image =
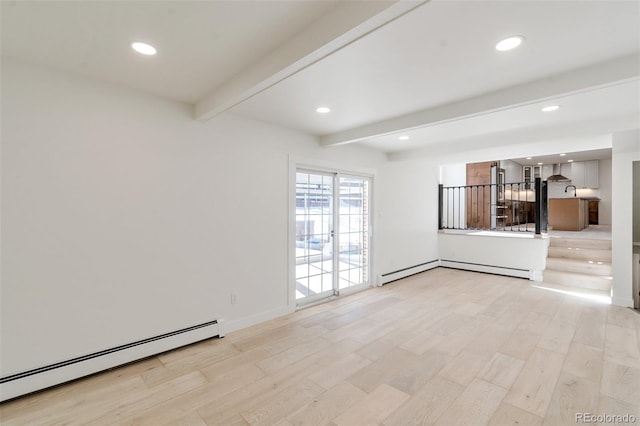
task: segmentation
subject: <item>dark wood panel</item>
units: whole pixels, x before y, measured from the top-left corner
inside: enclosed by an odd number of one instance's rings
[[[595,224],[595,225],[599,224],[599,201],[597,200],[590,200],[588,204],[589,204],[589,224]]]
[[[467,188],[466,201],[467,228],[490,228],[491,222],[491,191],[489,186],[482,188]],[[491,184],[491,167],[498,164],[494,160],[488,162],[472,163],[466,164],[467,185],[480,185]]]

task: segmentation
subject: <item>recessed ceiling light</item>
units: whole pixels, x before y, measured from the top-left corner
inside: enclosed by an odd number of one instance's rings
[[[574,161],[574,160],[571,159],[567,161],[570,163]]]
[[[561,156],[566,156],[566,153],[560,153],[562,154],[558,154]]]
[[[495,47],[497,51],[506,51],[511,50],[521,45],[525,37],[517,35],[519,36],[512,36],[504,39],[497,43]]]
[[[557,105],[551,105],[542,108],[542,112],[551,112],[555,111],[559,109],[559,106]]]
[[[531,160],[533,158],[531,157],[526,157],[527,160]]]
[[[398,138],[400,140],[408,140],[410,137],[407,135],[403,135]]]
[[[326,107],[318,107],[315,111],[321,114],[325,114],[330,112],[331,110],[330,108]]]
[[[154,55],[157,53],[156,48],[146,43],[140,42],[133,42],[131,45],[132,48],[139,53],[146,55]]]
[[[541,162],[536,163],[539,165],[543,165],[543,163]]]

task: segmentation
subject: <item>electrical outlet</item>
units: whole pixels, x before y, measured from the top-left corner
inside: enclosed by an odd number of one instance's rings
[[[238,302],[238,293],[236,292],[232,292],[230,295],[230,303],[233,304],[237,304]]]

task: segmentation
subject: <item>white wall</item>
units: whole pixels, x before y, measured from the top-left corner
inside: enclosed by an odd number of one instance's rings
[[[633,209],[632,213],[633,217],[633,240],[636,244],[636,250],[640,250],[640,161],[634,161],[633,164]]]
[[[440,166],[440,182],[445,188],[443,191],[443,228],[456,228],[458,229],[466,227],[466,196],[464,190],[455,188],[466,185],[466,163],[459,164],[451,164]]]
[[[380,207],[375,218],[377,226],[376,257],[377,270],[379,274],[388,273],[438,259],[437,235],[438,227],[438,167],[425,161],[391,162],[379,170],[377,184],[378,189],[376,201]]]
[[[633,307],[632,288],[632,280],[633,226],[633,201],[634,197],[633,190],[633,161],[640,161],[640,130],[635,130],[613,134],[612,161],[612,286],[612,304]]]
[[[578,196],[591,196],[587,194],[593,194],[601,199],[599,203],[599,224],[604,225],[611,225],[612,179],[612,160],[610,159],[599,160],[599,189],[592,189],[578,190]]]
[[[458,164],[447,164],[440,167],[440,183],[446,186],[466,186],[466,163],[460,163]]]
[[[511,183],[522,182],[523,180],[522,166],[519,164],[511,160],[500,160],[500,167],[505,170],[505,183]]]
[[[376,205],[390,216],[380,221],[386,246],[374,255],[384,266],[409,264],[417,259],[434,257],[423,238],[434,219],[414,209],[398,223],[392,218],[408,205],[428,206],[423,194],[435,191],[435,178],[424,172],[425,181],[414,183],[411,173],[396,165],[387,168],[384,155],[354,146],[322,148],[309,136],[228,114],[206,123],[192,120],[191,107],[75,76],[31,67],[2,59],[2,298],[1,302],[2,376],[222,317],[231,329],[293,310],[288,302],[288,156],[299,155],[354,168],[384,169],[376,181],[383,190]],[[230,292],[238,292],[238,304],[230,305]],[[413,255],[413,250],[426,250],[425,255]],[[385,210],[384,202],[399,203]],[[390,236],[400,230],[404,235]]]

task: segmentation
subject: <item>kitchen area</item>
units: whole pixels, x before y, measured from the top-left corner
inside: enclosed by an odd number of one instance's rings
[[[504,182],[533,182],[537,176],[547,181],[548,197],[548,222],[549,230],[562,231],[582,231],[594,225],[611,225],[611,150],[604,149],[579,153],[547,155],[538,157],[527,157],[522,159],[504,160],[500,162],[500,167],[505,171]]]
[[[612,156],[611,148],[587,151],[560,153],[473,163],[445,165],[441,169],[441,181],[443,185],[443,229],[485,229],[511,231],[533,231],[535,224],[536,198],[534,184],[536,178],[540,178],[547,183],[547,193],[548,231],[580,232],[584,230],[610,233],[611,218]],[[461,189],[467,184],[466,190]]]
[[[550,229],[569,231],[580,231],[592,225],[599,225],[599,204],[601,200],[598,196],[582,194],[578,197],[578,188],[592,190],[599,189],[599,160],[589,160],[570,163],[570,178],[561,174],[561,165],[557,166],[555,173],[547,178],[548,185],[554,185],[554,190],[550,194],[548,202],[549,222]],[[564,190],[558,194],[558,190],[564,183]]]
[[[441,209],[440,220],[443,240],[449,231],[453,235],[470,235],[519,237],[524,234],[534,232],[537,220],[538,204],[535,188],[535,179],[539,178],[545,183],[547,206],[547,252],[539,277],[546,285],[559,285],[603,303],[612,303],[617,296],[621,299],[617,303],[629,304],[627,296],[633,294],[635,307],[640,306],[640,207],[640,160],[633,162],[633,177],[626,167],[627,163],[626,152],[613,153],[611,148],[595,150],[549,154],[482,162],[442,165],[440,172]],[[633,221],[633,242],[626,227],[617,224]],[[478,262],[473,251],[466,257],[457,256],[467,262]],[[496,266],[494,257],[482,257],[483,264]],[[616,209],[612,213],[612,189],[616,186]],[[626,261],[633,264],[633,278],[630,270],[625,269]],[[617,263],[613,257],[615,249],[621,254]],[[624,255],[633,246],[633,259]],[[451,246],[451,257],[461,246]],[[635,287],[631,289],[620,283],[632,282]],[[614,217],[616,221],[616,229],[611,229]],[[497,256],[509,258],[509,252]],[[618,282],[616,276],[623,277]]]

